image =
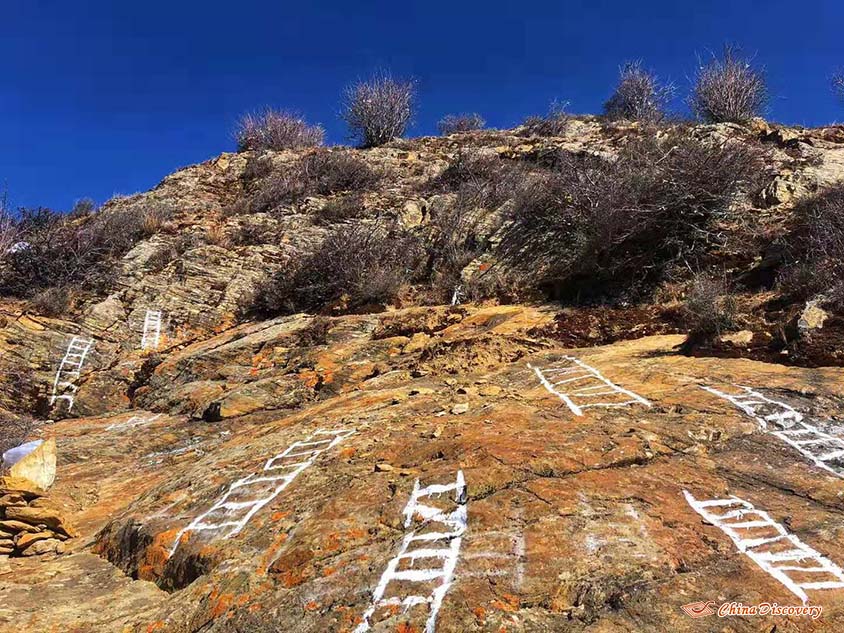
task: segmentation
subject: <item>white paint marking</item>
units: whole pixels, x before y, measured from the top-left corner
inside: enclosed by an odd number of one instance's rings
[[[421,533],[414,531],[406,534],[397,555],[389,561],[373,593],[372,603],[363,616],[363,620],[356,628],[354,633],[364,633],[372,627],[370,620],[379,607],[394,605],[403,606],[405,612],[414,605],[429,604],[429,613],[425,629],[425,633],[434,633],[438,611],[451,584],[458,559],[463,535],[467,528],[466,486],[462,471],[458,471],[455,484],[433,484],[421,489],[417,478],[409,500],[403,512],[405,519],[405,528],[409,528],[416,517],[421,518],[424,526],[434,523],[445,525],[445,531]],[[391,581],[428,582],[433,580],[441,581],[429,595],[410,595],[403,598],[396,597],[384,599],[384,594]],[[427,497],[436,497],[453,491],[457,508],[447,515],[444,511],[419,501]],[[404,560],[411,560],[411,566],[419,558],[435,558],[442,561],[442,566],[423,569],[410,569],[397,571],[398,565]],[[444,542],[443,546],[433,548],[424,546],[414,550],[410,549],[411,544],[417,542],[429,543],[435,541]]]
[[[141,345],[141,349],[155,349],[159,346],[162,317],[162,313],[158,311],[147,310],[145,316]]]
[[[736,497],[706,501],[699,501],[684,489],[683,494],[692,508],[708,522],[721,529],[734,543],[738,549],[802,600],[804,604],[809,600],[805,590],[844,588],[844,570],[809,546],[805,544],[775,521],[765,512],[756,509],[748,502]],[[797,582],[786,573],[795,571],[825,574],[835,579],[816,582]],[[784,552],[758,551],[766,545],[786,541],[794,547]],[[793,565],[774,565],[775,562],[808,560],[815,564],[812,568]],[[744,522],[730,523],[730,519],[743,517],[747,515],[756,516],[756,520]],[[738,506],[738,509],[722,514],[714,513],[710,508],[724,508]],[[751,538],[740,533],[744,530],[751,530],[757,538]],[[762,527],[769,529],[768,536],[759,536]]]
[[[77,388],[74,381],[79,378],[84,361],[94,343],[93,339],[85,339],[74,335],[69,345],[56,373],[50,402],[51,406],[58,400],[65,400],[69,402],[68,411],[72,409]]]
[[[731,402],[745,413],[757,421],[761,430],[768,432],[794,448],[817,466],[839,477],[844,478],[844,461],[840,461],[844,454],[844,439],[824,432],[809,422],[805,421],[802,413],[785,403],[773,400],[747,387],[739,386],[745,393],[737,395],[726,393],[711,387],[701,386],[707,391]],[[763,407],[768,411],[761,411]]]
[[[333,436],[325,447],[307,452],[311,456],[308,460],[291,463],[281,463],[294,451],[302,446],[303,442],[294,442],[284,452],[267,460],[261,473],[284,468],[293,468],[284,474],[272,475],[251,474],[232,483],[226,493],[208,510],[194,519],[188,526],[179,531],[170,552],[171,557],[175,552],[184,534],[191,531],[212,531],[227,527],[232,527],[222,537],[229,538],[239,533],[258,511],[273,500],[303,471],[315,462],[319,455],[335,446],[354,433],[355,429],[337,429],[333,430],[317,430],[304,441],[313,443],[314,438],[327,435]],[[269,491],[264,490],[265,496],[245,501],[230,501],[242,488],[247,489],[251,484],[276,483]],[[215,512],[222,512],[223,516],[208,523],[203,521]]]
[[[583,409],[593,407],[613,408],[628,406],[634,404],[642,404],[647,407],[652,406],[649,401],[635,393],[619,386],[607,379],[596,369],[571,356],[566,356],[562,358],[574,365],[541,369],[528,363],[527,367],[532,370],[546,389],[564,402],[575,415],[583,416]],[[575,400],[615,394],[626,396],[630,399],[619,402],[576,402]],[[572,392],[557,388],[572,382],[575,388]],[[547,377],[568,376],[563,379],[553,383]],[[595,381],[599,384],[586,386],[580,381]]]
[[[133,416],[124,422],[120,423],[116,423],[106,427],[106,431],[122,430],[128,428],[133,428],[149,424],[161,417],[164,414],[157,414],[148,418],[140,416]]]

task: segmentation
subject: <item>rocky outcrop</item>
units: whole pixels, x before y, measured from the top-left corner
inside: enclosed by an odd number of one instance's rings
[[[32,438],[46,439],[41,453],[0,482],[0,630],[138,633],[403,632],[803,631],[841,631],[844,624],[844,547],[841,540],[844,371],[834,367],[805,368],[736,358],[686,357],[677,351],[684,338],[668,306],[563,309],[553,305],[388,306],[378,313],[251,319],[240,308],[263,277],[283,267],[289,251],[319,239],[326,229],[312,218],[325,196],[256,215],[223,214],[249,184],[243,176],[253,155],[229,155],[179,171],[151,192],[110,204],[153,201],[178,208],[172,227],[137,245],[120,263],[116,289],[83,305],[73,318],[51,319],[28,313],[20,303],[3,303],[0,330],[0,407],[39,417]],[[585,118],[560,139],[525,138],[515,131],[403,142],[368,151],[366,159],[390,175],[380,189],[367,193],[367,204],[411,227],[424,227],[443,199],[422,186],[469,143],[509,160],[546,161],[555,147],[612,156],[631,130]],[[779,174],[754,222],[781,222],[794,200],[837,177],[843,142],[835,131],[725,126],[702,126],[694,132],[720,138],[745,134],[770,146],[772,170]],[[824,609],[817,621],[807,616],[690,617],[684,608],[696,603],[803,604]],[[807,310],[805,338],[822,347],[836,320]],[[759,332],[748,329],[722,337],[738,350],[753,348]],[[272,246],[231,238],[252,229],[278,232]],[[799,569],[771,570],[778,554],[788,554],[800,544]],[[91,342],[82,360],[69,350],[74,337]],[[812,586],[812,560],[823,567],[825,586]],[[296,152],[268,154],[280,167],[295,161]],[[705,514],[718,506],[739,510],[731,519]]]

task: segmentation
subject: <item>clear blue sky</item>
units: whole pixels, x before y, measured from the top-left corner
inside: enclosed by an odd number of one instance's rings
[[[239,114],[266,105],[295,109],[326,127],[330,142],[346,142],[346,131],[337,116],[339,93],[351,81],[381,67],[419,79],[419,109],[412,135],[431,134],[442,114],[478,110],[493,127],[513,126],[530,114],[544,112],[552,99],[567,100],[575,113],[597,112],[610,92],[621,61],[640,57],[646,66],[675,81],[684,95],[698,55],[720,47],[725,41],[736,42],[767,68],[772,95],[769,119],[812,126],[844,119],[844,107],[835,101],[829,89],[829,75],[844,63],[844,4],[841,0],[680,2],[676,0],[602,1],[461,0],[389,1],[182,0],[130,2],[118,0],[3,0],[0,12],[0,190],[7,189],[12,204],[69,208],[78,198],[91,197],[100,203],[114,194],[147,190],[175,169],[233,149],[230,132]]]

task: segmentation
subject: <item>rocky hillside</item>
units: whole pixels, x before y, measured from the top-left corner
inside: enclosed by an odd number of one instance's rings
[[[28,224],[5,266],[0,337],[0,404],[6,445],[55,438],[58,468],[51,489],[25,493],[9,476],[0,482],[0,530],[11,556],[0,555],[0,631],[187,632],[740,631],[840,631],[844,626],[844,548],[841,531],[844,440],[837,419],[844,408],[844,324],[835,282],[819,291],[800,264],[838,270],[800,247],[815,231],[805,220],[844,179],[844,129],[786,129],[764,123],[650,129],[587,118],[569,121],[563,136],[538,136],[523,128],[400,141],[366,151],[341,148],[230,154],[178,171],[149,192],[110,201],[102,210]],[[822,613],[691,618],[683,605],[707,602],[822,606]],[[98,255],[86,258],[69,248],[47,277],[38,257],[43,243],[65,245],[69,235]],[[713,279],[724,280],[708,305],[704,299]],[[716,328],[706,328],[706,310],[715,310]],[[543,232],[524,226],[528,212]],[[30,529],[13,521],[32,514]]]

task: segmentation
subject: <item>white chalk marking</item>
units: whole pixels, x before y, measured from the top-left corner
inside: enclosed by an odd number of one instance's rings
[[[164,414],[157,414],[148,418],[145,418],[141,416],[133,416],[124,422],[112,424],[105,429],[108,431],[121,430],[129,428],[133,428],[149,424],[161,417]]]
[[[162,318],[162,313],[158,311],[147,310],[145,316],[141,345],[141,349],[155,349],[159,346]]]
[[[575,415],[583,416],[583,409],[594,407],[610,408],[627,406],[635,404],[642,404],[647,407],[652,406],[649,401],[635,393],[619,386],[607,379],[596,369],[571,356],[562,357],[573,365],[541,369],[528,364],[527,368],[532,369],[544,387],[563,401]],[[609,401],[605,402],[576,402],[575,400],[612,395],[621,395],[630,398],[620,402]],[[572,384],[572,388],[560,388],[560,385]],[[598,382],[589,386],[588,381]],[[559,376],[564,378],[553,383]]]
[[[734,543],[738,549],[802,600],[804,604],[809,600],[805,590],[844,588],[844,570],[788,532],[765,512],[755,509],[753,505],[737,497],[704,501],[697,500],[684,489],[683,494],[692,508],[708,522],[721,529]],[[798,582],[791,578],[787,572],[814,573],[825,575],[836,580],[824,580],[822,575],[818,582]],[[788,544],[788,551],[765,551],[765,546],[773,543]],[[813,566],[774,564],[787,561],[810,561]],[[736,508],[723,514],[717,514],[710,509],[715,508]],[[730,522],[734,519],[742,519],[749,515],[755,520]],[[741,535],[746,530],[751,530],[755,538]]]
[[[322,453],[332,448],[354,433],[355,429],[336,429],[334,430],[317,430],[303,442],[294,442],[284,452],[267,460],[262,471],[257,474],[251,474],[232,483],[226,493],[208,510],[194,519],[189,525],[179,531],[170,552],[171,557],[175,552],[184,534],[193,531],[213,531],[225,528],[231,528],[222,537],[229,538],[239,533],[259,510],[276,498],[299,474],[315,462]],[[239,495],[251,485],[264,483],[274,484],[264,490],[265,496],[241,501],[230,501]],[[313,449],[304,453],[298,451],[297,456],[308,455],[308,459],[291,462],[285,460],[301,447],[325,443],[323,447]],[[204,522],[212,513],[222,513],[221,517]],[[317,442],[313,440],[325,436],[334,436]]]
[[[823,431],[804,419],[804,415],[787,404],[771,399],[747,387],[739,386],[745,393],[737,395],[726,393],[711,387],[702,386],[703,389],[729,401],[758,422],[760,429],[775,436],[794,448],[815,465],[839,477],[844,479],[844,438],[834,436]]]
[[[69,345],[56,373],[50,403],[52,407],[58,399],[68,401],[68,411],[72,410],[76,389],[75,380],[79,378],[84,361],[94,343],[93,339],[85,339],[74,335]]]
[[[405,528],[409,528],[416,517],[421,517],[424,526],[434,523],[440,523],[445,527],[445,531],[419,533],[415,530],[405,535],[397,555],[389,561],[373,593],[372,603],[363,616],[363,620],[356,628],[354,633],[364,633],[372,627],[370,620],[379,607],[394,605],[404,607],[405,612],[414,605],[429,604],[429,615],[426,622],[425,633],[434,633],[437,615],[443,600],[451,585],[460,550],[463,535],[467,528],[466,486],[462,471],[458,471],[455,484],[433,484],[421,489],[417,478],[409,500],[403,512],[405,519]],[[393,581],[428,582],[436,580],[440,582],[428,596],[412,594],[402,598],[383,599],[388,584]],[[435,497],[454,491],[456,509],[446,515],[444,511],[419,501],[427,497]],[[442,565],[421,569],[396,570],[402,561],[410,561],[411,568],[417,559],[436,559]],[[413,543],[422,543],[417,549],[410,549]]]

